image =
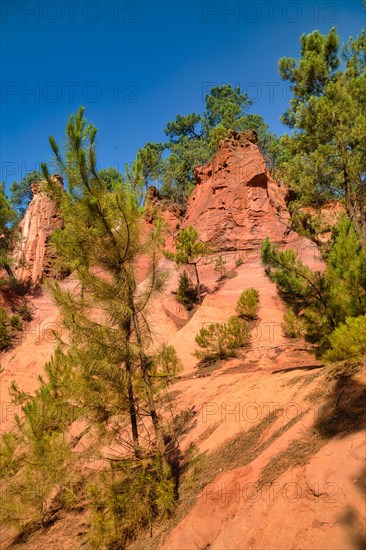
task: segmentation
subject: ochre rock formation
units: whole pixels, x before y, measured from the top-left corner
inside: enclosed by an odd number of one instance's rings
[[[203,240],[212,242],[216,253],[203,258],[199,266],[201,282],[209,289],[200,307],[190,313],[174,299],[180,275],[170,260],[163,258],[160,267],[170,273],[164,292],[154,297],[147,313],[154,337],[154,345],[173,344],[182,363],[182,371],[170,386],[165,413],[167,422],[193,414],[186,430],[178,436],[181,465],[189,464],[192,449],[197,449],[203,458],[202,474],[197,470],[197,481],[187,469],[187,479],[196,490],[196,501],[191,506],[181,482],[182,507],[178,511],[179,524],[154,525],[133,548],[149,547],[164,550],[240,550],[281,550],[293,548],[348,550],[364,547],[364,435],[361,429],[364,415],[348,414],[360,402],[365,382],[364,372],[343,391],[329,381],[329,371],[310,353],[311,347],[301,339],[288,340],[281,329],[286,308],[260,259],[260,243],[267,235],[281,246],[294,248],[311,269],[320,270],[325,266],[315,243],[291,230],[283,190],[272,180],[252,134],[232,134],[221,145],[213,162],[196,170],[197,185],[189,201],[186,217],[182,226],[193,225]],[[34,317],[17,348],[3,352],[1,359],[0,400],[3,404],[1,430],[11,428],[16,407],[10,400],[7,390],[13,379],[23,391],[33,393],[57,342],[52,330],[63,330],[59,312],[50,292],[46,290],[29,297]],[[248,346],[238,352],[238,356],[219,363],[205,371],[197,371],[196,334],[203,327],[214,322],[224,323],[235,313],[237,301],[243,289],[253,287],[259,291],[258,318],[251,328]],[[49,234],[61,223],[56,206],[36,184],[36,192],[21,226],[24,242],[20,251],[29,267],[18,266],[17,275],[37,285],[46,274],[52,254],[48,244]],[[30,548],[78,548],[83,546],[88,527],[88,511],[63,510],[48,528],[33,531],[25,543]],[[162,215],[167,227],[166,247],[171,248],[180,226],[181,211],[166,207],[155,188],[148,192],[150,207],[143,229],[150,232],[155,215]],[[227,250],[223,255],[230,276],[220,282],[214,265],[221,248]],[[1,548],[12,547],[17,531],[0,530]],[[137,269],[138,281],[145,284],[147,258],[141,257]],[[78,291],[77,282],[72,275],[61,282],[61,286],[73,293]],[[316,428],[330,425],[336,437],[320,437]],[[90,442],[87,435],[79,441],[84,450]]]
[[[54,252],[50,243],[50,236],[56,228],[62,227],[62,222],[57,204],[46,192],[46,182],[36,181],[31,184],[33,197],[19,226],[19,232],[14,254],[14,273],[17,279],[24,284],[32,288],[36,287],[43,281],[45,277],[52,274],[53,268]],[[63,185],[62,178],[56,174],[51,178],[58,184]]]
[[[288,225],[289,215],[286,208],[283,191],[272,179],[266,167],[265,162],[256,142],[256,134],[252,131],[241,133],[231,131],[227,139],[223,140],[215,157],[207,165],[197,167],[195,173],[197,184],[189,200],[184,225],[194,225],[203,241],[211,243],[215,250],[232,250],[257,246],[268,235],[274,242],[282,242],[289,229]]]
[[[146,207],[145,220],[147,223],[147,230],[151,230],[152,225],[156,217],[159,216],[165,225],[165,248],[172,250],[173,248],[174,239],[177,235],[182,221],[182,211],[178,205],[173,205],[168,201],[161,198],[158,188],[154,186],[149,186],[146,193],[145,203]]]

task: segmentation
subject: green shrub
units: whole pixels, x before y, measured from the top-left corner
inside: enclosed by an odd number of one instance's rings
[[[347,318],[344,324],[339,325],[329,336],[330,349],[324,354],[324,358],[330,361],[339,361],[348,360],[356,362],[359,361],[366,352],[366,316],[360,316]]]
[[[218,359],[223,359],[229,357],[236,356],[237,349],[243,347],[248,341],[248,326],[246,322],[234,316],[226,323],[215,323],[211,324],[206,327],[202,327],[195,338],[196,343],[204,350],[195,352],[196,357],[202,360],[203,363],[210,363]]]
[[[4,350],[10,346],[12,340],[9,325],[9,319],[5,308],[1,307],[3,308],[0,308],[0,350]]]
[[[13,315],[10,319],[11,326],[17,330],[20,331],[22,330],[22,323],[20,318],[19,315]]]
[[[236,267],[240,267],[244,262],[244,259],[239,257],[239,259],[238,257],[235,261],[235,265]]]
[[[184,272],[180,275],[176,299],[179,303],[183,304],[187,309],[187,310],[191,310],[194,306],[194,305],[198,300],[197,292],[193,285],[192,281],[188,276],[186,271],[182,271]]]
[[[318,345],[318,352],[324,352],[329,345],[329,336],[339,325],[345,323],[346,318],[357,317],[364,314],[366,310],[366,251],[362,248],[359,235],[355,232],[349,219],[345,216],[333,230],[333,235],[326,258],[326,271],[311,271],[300,259],[296,252],[290,249],[280,250],[278,246],[270,242],[268,238],[262,243],[261,252],[262,260],[266,267],[266,272],[275,283],[281,295],[291,308],[298,318],[302,333],[306,340]]]
[[[219,273],[220,274],[220,278],[224,278],[226,271],[226,262],[225,258],[221,255],[217,257],[215,263],[215,269],[214,267],[215,272]]]
[[[249,288],[242,292],[239,299],[237,303],[236,310],[239,316],[248,319],[255,319],[257,316],[257,312],[259,304],[259,292],[253,288]]]
[[[175,501],[175,485],[171,473],[170,468],[166,466],[160,456],[157,454],[151,458],[134,464],[127,460],[122,461],[112,464],[110,470],[103,471],[96,482],[88,487],[88,494],[90,501],[91,515],[90,519],[89,542],[92,548],[125,548],[129,540],[133,540],[141,530],[151,528],[153,521],[162,520],[170,515],[174,507]]]
[[[27,302],[25,302],[20,308],[18,312],[18,313],[23,321],[28,322],[30,322],[33,318],[32,312],[31,311],[29,307]]]

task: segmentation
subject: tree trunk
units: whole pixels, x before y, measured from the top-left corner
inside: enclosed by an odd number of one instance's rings
[[[154,401],[153,394],[150,383],[149,377],[147,371],[145,364],[142,368],[143,370],[143,377],[147,391],[147,396],[149,409],[154,429],[155,434],[157,438],[157,440],[161,439],[160,421],[157,413]]]
[[[197,263],[192,264],[194,265],[196,277],[197,282],[197,286],[198,300],[201,305],[202,302],[201,294],[200,283],[199,276],[198,272]]]
[[[153,395],[153,391],[151,385],[148,372],[149,360],[144,353],[143,343],[138,318],[133,305],[132,305],[134,312],[133,322],[134,326],[134,330],[139,348],[140,366],[147,394],[148,407],[159,449],[161,451],[162,455],[166,460],[165,453],[165,446],[163,434],[161,428],[159,417],[157,413]]]
[[[138,432],[137,417],[133,387],[132,378],[132,365],[128,353],[128,349],[126,349],[127,355],[125,365],[127,376],[127,384],[128,396],[129,412],[131,427],[133,443],[135,457],[139,458],[141,454],[140,449]],[[126,344],[126,348],[130,342],[131,334],[131,320],[127,320],[125,325],[127,341]]]
[[[346,194],[346,210],[355,230],[359,235],[362,248],[366,249],[366,217],[364,199],[362,188],[362,181],[354,193],[352,187],[351,178],[348,171],[348,167],[346,153],[344,153],[342,159],[343,167],[342,165],[344,183]]]
[[[141,454],[140,449],[138,432],[137,417],[133,390],[132,379],[132,371],[129,359],[126,363],[126,370],[128,379],[127,382],[128,394],[129,412],[131,425],[133,444],[135,456],[137,458],[139,458]]]

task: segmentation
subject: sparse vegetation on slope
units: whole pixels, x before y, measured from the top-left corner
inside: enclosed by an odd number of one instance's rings
[[[198,263],[202,260],[203,256],[210,252],[210,246],[207,244],[199,240],[198,231],[191,226],[189,226],[180,231],[175,243],[176,247],[175,253],[167,251],[164,252],[165,256],[175,262],[177,266],[184,265],[191,265],[194,267],[197,285],[196,287],[198,300],[200,304],[202,302],[201,291],[201,287],[198,269]]]
[[[256,318],[259,304],[259,293],[255,288],[250,288],[243,291],[239,298],[237,303],[236,310],[237,314],[241,317],[248,320],[252,320]]]
[[[363,316],[366,311],[366,262],[365,251],[361,247],[359,238],[348,219],[344,218],[334,230],[333,239],[328,253],[325,259],[327,269],[323,272],[313,272],[304,264],[292,249],[280,250],[276,245],[272,245],[268,239],[262,244],[262,260],[270,277],[276,284],[280,292],[291,308],[285,315],[284,327],[285,333],[291,337],[304,336],[310,341],[318,345],[320,351],[325,352],[331,345],[331,341],[341,336],[342,332],[333,332],[341,324],[345,322],[347,318]],[[331,358],[331,354],[325,357]]]
[[[198,296],[196,288],[194,288],[193,284],[186,271],[183,271],[180,275],[176,298],[177,302],[181,303],[186,307],[188,311],[192,310],[194,306],[198,301]]]
[[[201,360],[202,364],[206,364],[211,363],[219,359],[223,359],[236,356],[238,350],[247,344],[249,330],[246,322],[234,316],[229,319],[227,323],[213,323],[201,328],[195,339],[202,351],[198,351],[194,354]]]

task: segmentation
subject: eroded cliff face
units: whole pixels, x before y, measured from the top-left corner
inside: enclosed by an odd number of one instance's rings
[[[45,191],[45,182],[40,181],[36,181],[31,184],[33,196],[32,200],[28,207],[23,219],[19,225],[19,230],[18,237],[13,256],[14,260],[14,273],[17,279],[25,285],[34,288],[41,284],[45,277],[52,274],[53,268],[54,252],[50,243],[50,236],[56,228],[62,227],[62,222],[57,204]],[[51,178],[61,186],[63,185],[62,178],[56,174]]]
[[[231,131],[227,139],[223,140],[217,153],[211,162],[204,166],[197,167],[195,173],[197,185],[189,199],[184,225],[194,225],[203,241],[210,242],[215,249],[231,250],[245,248],[251,248],[257,245],[268,235],[274,242],[283,242],[289,230],[289,217],[282,190],[272,179],[266,167],[265,162],[257,144],[256,134],[252,131],[241,133]]]

